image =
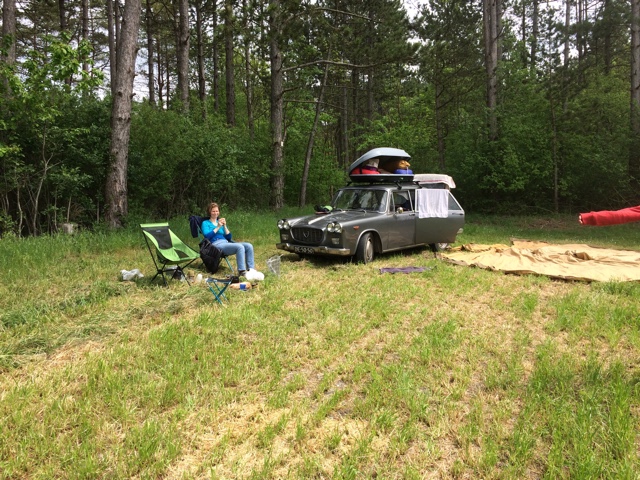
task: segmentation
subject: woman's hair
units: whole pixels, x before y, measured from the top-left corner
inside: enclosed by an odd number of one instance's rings
[[[211,215],[211,211],[215,208],[219,208],[218,204],[214,202],[211,202],[207,208],[207,213],[210,217]]]

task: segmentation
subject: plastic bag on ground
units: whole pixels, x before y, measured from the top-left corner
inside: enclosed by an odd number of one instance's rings
[[[139,269],[134,269],[129,271],[127,270],[121,270],[122,280],[125,281],[132,281],[138,278],[143,278],[144,276],[140,271]]]

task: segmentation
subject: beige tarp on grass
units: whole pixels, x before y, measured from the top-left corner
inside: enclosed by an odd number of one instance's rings
[[[537,274],[569,280],[596,281],[640,281],[640,251],[618,250],[594,247],[582,244],[556,244],[519,240],[512,240],[512,245],[488,245],[470,244],[442,253],[444,259],[456,264],[519,274]]]

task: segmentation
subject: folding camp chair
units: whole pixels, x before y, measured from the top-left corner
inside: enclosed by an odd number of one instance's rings
[[[183,269],[200,257],[199,253],[188,246],[173,233],[170,229],[168,223],[156,223],[152,224],[140,224],[149,251],[156,268],[156,275],[151,279],[152,283],[158,275],[162,276],[165,286],[169,286],[168,285],[165,273],[170,272],[181,275],[189,283]],[[156,255],[152,252],[151,245],[155,247]]]
[[[209,218],[195,215],[191,215],[189,219],[191,234],[193,238],[199,238],[200,243],[204,238],[201,228],[203,222]],[[235,269],[233,268],[231,263],[227,255],[222,252],[220,258],[225,261],[232,275],[236,275]],[[215,271],[210,273],[216,273]]]
[[[216,301],[221,304],[223,299],[227,299],[224,293],[229,286],[232,282],[232,278],[225,279],[207,278],[205,282],[213,295]]]

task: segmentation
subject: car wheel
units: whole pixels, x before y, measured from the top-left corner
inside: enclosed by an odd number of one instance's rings
[[[449,248],[450,244],[448,243],[432,243],[434,244],[430,244],[430,246],[433,252],[440,252],[445,250]]]
[[[372,236],[370,233],[366,233],[361,238],[356,250],[356,259],[358,263],[366,264],[373,261],[375,252],[374,251],[374,245]]]

